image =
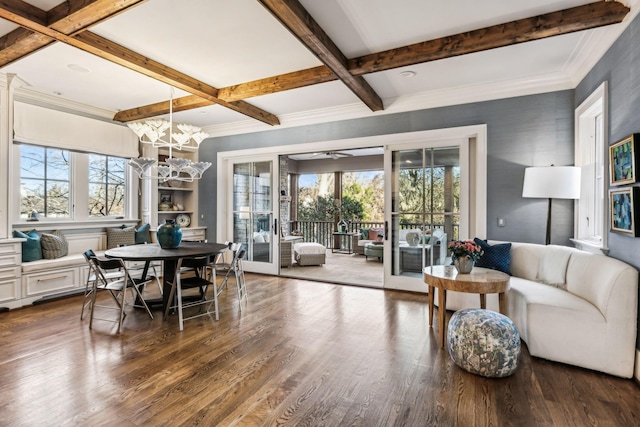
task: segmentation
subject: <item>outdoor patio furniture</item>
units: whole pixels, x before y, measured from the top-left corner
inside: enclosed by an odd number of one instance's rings
[[[364,247],[364,254],[366,258],[364,259],[368,260],[368,257],[375,257],[379,259],[380,261],[383,258],[384,246],[382,243],[367,243]]]
[[[318,243],[308,242],[303,242],[294,244],[294,250],[295,258],[299,266],[314,265],[323,265],[326,261],[326,248],[322,245]]]

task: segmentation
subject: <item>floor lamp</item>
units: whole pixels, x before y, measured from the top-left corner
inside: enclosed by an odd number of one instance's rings
[[[548,198],[548,206],[545,244],[550,245],[552,205],[552,199],[578,199],[580,196],[580,168],[569,166],[551,166],[547,167],[529,167],[525,169],[523,188],[522,196],[526,198]]]

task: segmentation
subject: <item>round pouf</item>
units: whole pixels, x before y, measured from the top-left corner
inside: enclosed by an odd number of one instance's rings
[[[447,338],[449,353],[453,361],[461,368],[475,374],[493,378],[510,376],[517,369],[521,350],[520,336],[513,322],[507,317],[499,313],[482,309],[462,309],[454,313],[449,321]]]

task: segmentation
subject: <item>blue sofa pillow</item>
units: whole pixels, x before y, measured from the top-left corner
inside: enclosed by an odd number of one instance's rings
[[[484,252],[482,256],[475,262],[475,266],[487,268],[500,271],[505,273],[511,275],[510,268],[510,258],[511,243],[507,243],[490,245],[485,241],[478,238],[474,238],[474,242],[480,246]]]
[[[23,238],[28,239],[22,243],[22,262],[28,262],[38,260],[43,258],[40,236],[35,229],[26,233],[16,230],[13,231],[13,236],[17,238]]]
[[[151,243],[150,224],[146,223],[141,226],[135,230],[135,242],[136,244],[140,244]]]

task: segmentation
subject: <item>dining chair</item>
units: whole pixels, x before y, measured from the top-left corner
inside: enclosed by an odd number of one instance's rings
[[[236,256],[238,252],[242,247],[242,243],[226,242],[228,245],[228,250],[221,252],[215,256],[214,261],[207,266],[208,277],[215,279],[218,277],[222,277],[222,281],[219,287],[220,290],[226,289],[230,275],[235,275],[235,268]]]
[[[215,319],[219,321],[218,304],[218,300],[219,292],[215,282],[212,282],[207,279],[207,267],[209,264],[209,257],[198,257],[196,258],[179,258],[176,265],[175,275],[172,281],[170,282],[171,286],[167,304],[164,315],[165,321],[168,317],[169,311],[173,309],[177,309],[178,313],[180,331],[184,330],[184,321],[208,315],[210,318],[212,313],[211,308],[213,304]],[[195,307],[199,307],[199,311],[195,314],[185,315],[185,309],[190,309]],[[210,284],[213,288],[213,300],[207,300],[207,291]],[[197,294],[185,294],[184,290],[197,289]]]
[[[93,260],[92,259],[97,257],[93,250],[90,249],[82,253],[88,265],[86,282],[85,283],[85,288],[83,297],[83,301],[81,313],[81,320],[84,319],[85,310],[92,305],[93,300],[94,284],[98,277],[96,271]],[[119,270],[115,271],[109,272],[104,275],[105,280],[112,281],[123,277],[123,272]]]
[[[140,302],[141,306],[145,308],[150,318],[154,318],[140,291],[140,287],[148,282],[133,278],[130,273],[124,261],[118,258],[108,259],[94,257],[90,258],[93,263],[96,280],[93,281],[93,285],[90,322],[89,327],[92,328],[94,318],[100,320],[114,322],[118,324],[118,333],[122,332],[122,326],[125,315],[124,309],[127,304],[127,290],[131,290],[136,300]],[[96,295],[99,290],[105,290],[109,292],[115,301],[117,305],[96,305]],[[116,310],[119,312],[118,319],[99,318],[95,316],[95,307]],[[120,272],[123,276],[114,280],[108,277],[115,272]]]
[[[232,247],[233,257],[229,263],[213,263],[208,266],[209,277],[211,282],[217,283],[218,273],[224,274],[223,280],[219,287],[221,291],[226,288],[230,277],[234,277],[235,281],[240,308],[242,311],[242,302],[247,300],[246,284],[242,261],[246,253],[246,249],[239,244]]]

